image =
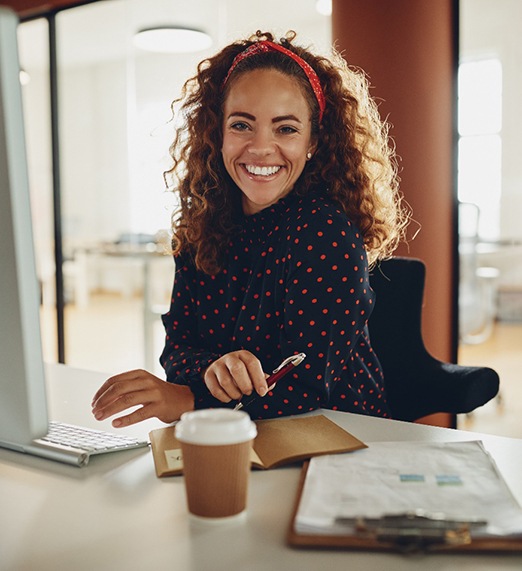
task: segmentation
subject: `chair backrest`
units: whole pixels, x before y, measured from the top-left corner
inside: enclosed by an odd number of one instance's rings
[[[421,320],[426,270],[423,261],[414,258],[396,257],[382,262],[373,269],[370,275],[370,284],[376,295],[375,306],[369,320],[369,329],[372,346],[380,360],[384,375],[387,398],[394,419],[411,421],[436,412],[464,413],[468,412],[490,400],[497,393],[499,380],[496,372],[486,367],[466,367],[439,361],[429,354],[422,339]]]
[[[412,358],[412,353],[426,352],[422,338],[421,327],[421,319],[426,269],[423,261],[413,258],[395,257],[382,262],[371,271],[370,278],[370,284],[376,295],[376,302],[369,321],[369,326],[372,345],[388,375],[403,369],[402,359]]]
[[[370,276],[370,284],[376,295],[375,305],[369,320],[369,329],[372,346],[380,361],[384,374],[387,398],[393,418],[404,420],[415,420],[417,416],[416,403],[411,401],[411,362],[419,352],[426,357],[426,353],[421,332],[421,318],[425,278],[425,265],[421,260],[410,258],[396,257],[383,261],[372,269]]]

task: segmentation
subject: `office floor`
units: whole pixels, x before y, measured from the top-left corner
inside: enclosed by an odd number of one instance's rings
[[[498,397],[475,411],[470,415],[459,415],[458,427],[462,429],[504,436],[522,438],[522,323],[496,322],[491,336],[486,342],[476,345],[461,345],[459,352],[459,360],[460,364],[490,366],[498,372],[500,377],[500,392]]]
[[[89,369],[112,374],[138,368],[144,368],[145,364],[143,330],[143,310],[141,297],[123,296],[116,294],[95,294],[90,296],[89,304],[83,308],[78,308],[73,304],[66,306],[65,315],[66,347],[65,351],[67,364],[75,367]],[[49,361],[56,361],[56,320],[53,308],[44,307],[41,315],[44,358]],[[155,353],[159,358],[164,342],[163,329],[159,317],[154,328],[154,339]],[[159,363],[153,372],[160,374],[162,370]]]
[[[114,294],[100,294],[92,296],[87,308],[79,309],[69,304],[66,309],[66,329],[67,335],[66,358],[68,364],[76,367],[96,370],[112,374],[131,369],[144,367],[142,306],[140,297],[124,297]],[[486,342],[476,345],[460,345],[459,360],[461,364],[490,366],[499,372],[501,380],[500,397],[468,415],[459,415],[457,428],[502,436],[522,438],[522,323],[499,322],[495,325],[492,335]],[[56,361],[55,322],[54,309],[45,307],[42,311],[42,323],[44,358],[49,361]],[[154,331],[155,353],[159,356],[163,343],[163,331],[159,318]],[[153,372],[162,375],[159,363]]]

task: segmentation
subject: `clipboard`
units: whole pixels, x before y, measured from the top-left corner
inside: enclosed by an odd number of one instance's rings
[[[400,517],[395,516],[387,522],[384,517],[375,525],[375,519],[369,526],[363,521],[357,532],[353,533],[327,535],[323,534],[305,533],[296,531],[296,519],[310,463],[306,461],[302,468],[297,492],[286,536],[287,543],[290,547],[308,549],[313,548],[384,552],[398,552],[406,554],[421,553],[511,553],[522,552],[522,538],[502,537],[486,537],[474,538],[472,532],[473,522],[445,520],[432,520],[421,514],[404,514]],[[418,531],[424,526],[418,523],[428,520],[424,535]]]

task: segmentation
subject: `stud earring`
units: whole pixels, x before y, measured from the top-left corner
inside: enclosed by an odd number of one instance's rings
[[[306,155],[307,160],[310,160],[312,157],[312,153],[310,152],[309,151]]]

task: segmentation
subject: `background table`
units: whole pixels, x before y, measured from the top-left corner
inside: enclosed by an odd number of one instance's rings
[[[403,571],[485,570],[494,571],[522,569],[522,555],[432,555],[420,557],[347,551],[297,550],[286,546],[285,539],[300,473],[299,467],[285,467],[268,471],[253,471],[249,493],[249,505],[246,521],[233,524],[201,524],[193,522],[187,514],[183,477],[156,478],[150,449],[128,451],[93,458],[86,468],[81,469],[0,449],[0,570],[5,571],[119,570],[240,571],[372,570]],[[329,411],[320,411],[365,442],[402,440],[417,441],[439,441],[481,439],[492,454],[517,500],[522,502],[522,440],[490,436]],[[97,423],[90,414],[91,397],[106,376],[54,364],[48,367],[50,406],[50,417],[60,420],[110,429],[110,422]],[[158,421],[149,421],[125,430],[142,435],[162,424]]]

